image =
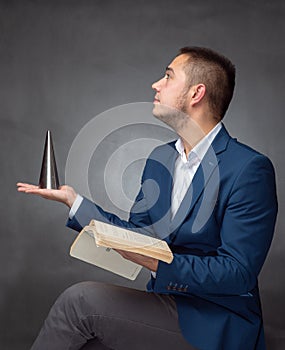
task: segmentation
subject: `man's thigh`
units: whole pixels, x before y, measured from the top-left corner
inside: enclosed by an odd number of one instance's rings
[[[69,304],[77,310],[77,322],[84,325],[84,329],[94,334],[99,341],[108,348],[116,350],[123,350],[127,349],[138,350],[163,350],[171,349],[188,350],[194,349],[190,344],[186,342],[181,334],[178,323],[178,319],[175,301],[171,296],[152,293],[111,285],[93,282],[85,282],[74,286],[66,291]],[[91,349],[89,344],[87,349]]]

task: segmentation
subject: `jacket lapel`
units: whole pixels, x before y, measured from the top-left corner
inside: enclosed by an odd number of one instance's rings
[[[223,125],[220,131],[214,140],[203,159],[183,200],[175,216],[170,224],[170,232],[175,232],[183,222],[188,214],[189,214],[202,194],[206,201],[202,201],[199,209],[200,215],[195,222],[196,227],[192,227],[193,232],[197,232],[200,228],[200,227],[207,218],[210,213],[207,213],[210,201],[214,202],[217,197],[219,188],[219,154],[225,150],[230,139],[230,136]],[[171,192],[169,196],[171,197]]]
[[[153,229],[156,233],[159,238],[163,239],[170,235],[171,207],[171,196],[173,184],[173,178],[175,163],[178,154],[175,148],[175,141],[168,144],[168,148],[163,148],[162,153],[161,152],[152,157],[151,160],[154,161],[155,169],[156,174],[155,179],[157,181],[156,186],[158,185],[159,196],[157,202],[151,211],[152,218],[153,224]],[[157,194],[157,190],[155,190],[154,183],[150,183],[148,187],[148,193],[147,197],[151,199],[151,203],[156,202]]]

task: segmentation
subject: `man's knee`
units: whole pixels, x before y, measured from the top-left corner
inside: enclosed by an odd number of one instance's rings
[[[95,307],[97,302],[96,298],[97,292],[100,288],[100,284],[95,282],[80,282],[68,288],[60,295],[55,304],[55,307],[59,307],[62,309],[71,311],[72,310],[76,312],[84,313],[89,312]]]

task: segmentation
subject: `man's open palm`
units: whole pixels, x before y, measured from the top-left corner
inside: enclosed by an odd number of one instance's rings
[[[17,183],[19,193],[20,192],[22,192],[31,194],[35,194],[47,199],[56,201],[61,202],[65,204],[69,207],[71,208],[71,207],[74,202],[77,195],[73,188],[69,186],[65,185],[62,186],[58,189],[42,189],[35,185],[24,183]]]

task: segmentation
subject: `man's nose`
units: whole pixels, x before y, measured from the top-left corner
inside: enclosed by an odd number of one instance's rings
[[[161,83],[162,79],[161,79],[157,81],[152,84],[152,89],[156,91],[160,91],[161,87]]]

